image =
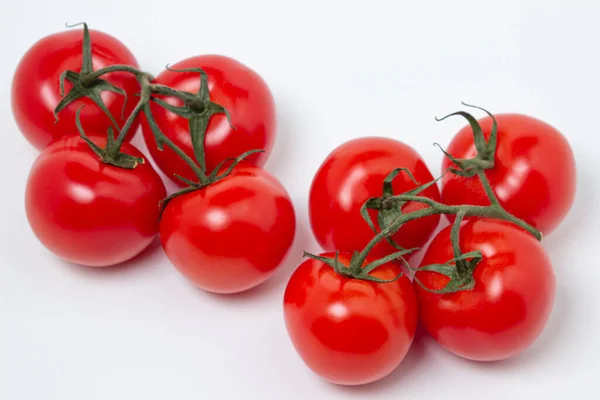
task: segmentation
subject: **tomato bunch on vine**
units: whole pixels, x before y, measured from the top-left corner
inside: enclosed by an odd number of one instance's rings
[[[310,369],[326,380],[347,386],[368,383],[387,377],[404,359],[413,342],[418,320],[440,345],[460,357],[484,362],[510,358],[526,350],[543,331],[553,308],[557,280],[541,239],[557,228],[572,207],[576,186],[576,168],[573,153],[563,134],[542,120],[518,113],[493,114],[482,107],[462,103],[469,111],[484,113],[479,120],[467,111],[458,111],[437,120],[462,117],[467,123],[439,153],[444,158],[442,172],[435,178],[416,149],[395,138],[367,136],[347,141],[334,148],[317,170],[309,190],[309,224],[324,252],[305,255],[288,280],[283,298],[283,318],[293,346]],[[27,51],[16,68],[12,88],[13,115],[24,137],[40,151],[30,171],[26,187],[25,206],[28,222],[39,241],[60,259],[90,267],[109,267],[133,259],[158,236],[164,252],[177,271],[198,287],[214,293],[236,293],[256,287],[273,275],[290,251],[296,232],[296,213],[288,191],[278,179],[263,168],[272,150],[277,132],[276,103],[267,84],[258,73],[235,59],[219,55],[196,55],[168,66],[156,76],[141,69],[132,53],[117,38],[82,26],[42,38]],[[145,154],[130,142],[140,128],[149,154]],[[150,160],[179,188],[170,193]],[[438,230],[441,220],[450,223]]]

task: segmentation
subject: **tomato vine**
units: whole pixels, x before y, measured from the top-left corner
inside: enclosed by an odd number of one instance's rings
[[[467,178],[475,178],[479,179],[490,202],[490,206],[466,205],[447,205],[417,194],[438,182],[441,177],[402,194],[394,195],[392,191],[392,181],[403,171],[418,185],[411,172],[405,168],[398,168],[390,172],[383,182],[383,196],[378,198],[370,198],[362,205],[361,212],[363,218],[376,235],[372,239],[360,252],[355,251],[348,265],[342,265],[336,255],[334,259],[315,255],[305,252],[305,256],[324,262],[340,274],[347,277],[384,283],[395,281],[401,277],[402,273],[393,279],[385,281],[369,275],[378,266],[397,259],[405,263],[412,270],[416,270],[406,263],[403,257],[419,248],[405,249],[395,243],[391,237],[407,222],[437,214],[456,215],[451,232],[454,258],[445,263],[422,266],[419,270],[435,271],[451,278],[444,288],[435,291],[424,287],[416,277],[416,282],[426,290],[437,293],[447,293],[472,289],[474,285],[473,272],[478,263],[483,259],[480,250],[462,254],[459,243],[460,225],[465,217],[479,217],[505,220],[524,229],[538,240],[542,240],[542,233],[536,228],[506,211],[499,201],[490,184],[484,170],[494,168],[497,137],[497,123],[493,115],[483,108],[463,103],[465,106],[482,110],[493,119],[493,128],[487,141],[478,122],[470,113],[462,111],[456,112],[435,120],[441,121],[452,116],[462,116],[468,121],[473,131],[476,155],[468,160],[455,158],[437,145],[456,167],[449,168],[445,173],[450,173]],[[387,256],[364,265],[366,258],[375,245],[382,240],[387,240],[397,251]],[[429,206],[419,210],[404,214],[401,209],[408,202],[418,202]],[[368,212],[369,209],[377,211],[378,232]]]

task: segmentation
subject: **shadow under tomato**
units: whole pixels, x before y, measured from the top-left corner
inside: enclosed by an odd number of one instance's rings
[[[129,260],[112,266],[102,267],[91,267],[62,260],[62,265],[78,274],[88,276],[110,276],[136,270],[139,268],[148,268],[159,263],[155,259],[161,256],[162,251],[158,235],[143,251],[133,258]]]

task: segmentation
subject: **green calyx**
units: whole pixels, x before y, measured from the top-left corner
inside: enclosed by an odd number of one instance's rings
[[[60,92],[62,99],[55,108],[54,113],[56,121],[59,119],[58,114],[66,107],[75,101],[81,98],[86,97],[93,101],[108,117],[116,129],[120,129],[119,125],[101,97],[102,91],[108,91],[125,96],[125,104],[127,100],[126,94],[124,90],[113,85],[107,81],[95,76],[92,64],[92,49],[88,25],[84,23],[68,26],[71,27],[83,25],[82,65],[79,73],[69,70],[62,73],[60,77]],[[70,82],[73,86],[71,90],[65,95],[65,80]]]
[[[480,251],[475,251],[463,254],[460,249],[459,240],[460,226],[466,213],[465,211],[460,211],[457,215],[451,230],[451,239],[453,248],[454,258],[443,264],[433,264],[424,266],[412,271],[430,271],[439,273],[449,278],[448,282],[443,289],[436,290],[430,289],[421,283],[419,279],[415,276],[415,281],[423,288],[428,291],[438,294],[444,294],[473,289],[475,284],[473,273],[477,264],[481,261],[483,257]]]
[[[81,109],[85,106],[81,106],[77,111],[76,116],[76,123],[80,136],[89,146],[96,155],[100,158],[102,162],[118,167],[128,169],[133,169],[145,162],[143,158],[136,157],[120,152],[121,145],[115,140],[113,128],[109,127],[107,131],[107,138],[106,147],[102,148],[94,143],[86,134],[81,124],[80,115]]]
[[[436,121],[442,121],[453,116],[461,116],[467,120],[471,127],[474,137],[474,143],[476,148],[477,154],[474,158],[468,159],[463,159],[455,158],[444,150],[439,144],[435,143],[449,160],[453,162],[457,168],[451,168],[450,171],[454,174],[465,177],[473,177],[480,171],[493,168],[495,164],[495,156],[497,140],[497,121],[491,113],[483,108],[462,102],[463,105],[483,111],[493,119],[493,125],[487,142],[479,123],[471,114],[461,111],[449,114],[441,118],[436,118]]]
[[[200,68],[193,68],[177,70],[171,69],[167,66],[170,71],[183,73],[184,72],[194,72],[199,74],[200,78],[200,86],[198,92],[194,94],[185,92],[179,92],[177,96],[183,103],[183,106],[174,106],[159,98],[152,98],[152,100],[167,110],[179,116],[187,119],[188,121],[195,157],[200,170],[197,174],[200,180],[206,179],[206,166],[204,150],[204,144],[206,131],[212,115],[225,114],[232,129],[236,129],[231,123],[231,117],[228,111],[222,106],[211,101],[208,86],[208,80],[206,72]],[[160,85],[152,85],[154,94],[173,95],[173,89]]]
[[[385,237],[385,240],[397,250],[405,250],[390,237],[395,234],[401,228],[401,224],[393,226],[394,222],[403,216],[402,207],[408,202],[394,196],[392,185],[394,180],[402,173],[405,173],[414,184],[419,185],[412,173],[406,168],[396,168],[389,173],[383,182],[382,197],[368,199],[361,208],[361,215],[372,231],[376,234],[392,225],[393,230],[392,234]],[[404,193],[404,195],[415,196],[431,186],[436,184],[437,179],[417,187]],[[369,210],[377,210],[377,221],[379,229],[376,228],[369,214]]]
[[[339,252],[337,252],[334,258],[325,257],[304,252],[304,256],[320,261],[332,267],[336,273],[350,279],[356,279],[379,283],[391,283],[401,278],[404,273],[401,272],[393,278],[388,280],[381,279],[371,274],[376,268],[400,258],[418,249],[409,249],[396,252],[389,255],[366,264],[364,264],[367,252],[354,252],[349,264],[345,266],[339,259]]]
[[[251,150],[244,153],[236,158],[229,158],[224,160],[208,175],[206,180],[202,182],[194,182],[179,175],[174,175],[189,186],[178,191],[169,196],[161,202],[161,207],[164,209],[169,201],[178,196],[198,190],[202,189],[223,179],[230,175],[241,161],[252,154],[263,152],[265,150],[255,150]],[[220,171],[227,162],[231,163],[225,171],[221,172]]]

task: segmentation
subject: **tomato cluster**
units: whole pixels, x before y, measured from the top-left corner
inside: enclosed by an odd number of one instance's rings
[[[209,291],[223,293],[239,292],[260,284],[274,272],[288,252],[295,236],[295,214],[289,194],[278,180],[260,167],[269,156],[276,134],[275,104],[268,86],[256,72],[235,60],[222,56],[195,56],[177,63],[154,79],[140,71],[133,55],[120,41],[104,33],[85,28],[83,32],[70,30],[43,38],[28,50],[16,69],[12,89],[13,114],[24,136],[41,151],[30,172],[26,189],[26,212],[30,226],[41,243],[60,258],[86,266],[103,267],[125,262],[143,251],[158,234],[166,254],[177,269],[197,286]],[[168,197],[160,176],[139,150],[129,143],[140,123],[151,155],[161,171],[187,188]],[[205,123],[200,128],[200,140],[192,141],[192,124]],[[242,159],[230,160],[255,149],[263,150]],[[140,91],[151,91],[152,99],[139,97]],[[204,180],[199,181],[193,170],[200,171]]]
[[[566,140],[559,131],[538,119],[520,114],[502,114],[475,120],[469,113],[457,112],[469,120],[469,124],[456,134],[445,153],[440,190],[421,157],[406,144],[389,138],[365,137],[349,141],[335,148],[322,163],[315,176],[310,191],[310,221],[315,237],[327,252],[317,256],[311,255],[293,274],[286,289],[284,303],[286,325],[296,350],[314,372],[331,382],[354,385],[372,382],[389,374],[403,359],[414,338],[417,318],[438,343],[451,352],[464,358],[481,361],[502,360],[519,354],[534,342],[548,321],[554,301],[556,282],[550,261],[539,240],[560,224],[574,201],[576,176],[574,156]],[[411,267],[411,250],[396,254],[400,249],[421,248],[430,240],[418,268]],[[445,214],[453,224],[437,231],[440,214]],[[386,177],[392,170],[400,168],[402,175]],[[414,278],[411,285],[405,272],[413,272]]]
[[[488,114],[479,120],[462,110],[451,115],[464,117],[469,123],[456,134],[446,150],[441,177],[435,178],[417,151],[401,141],[383,137],[363,137],[341,144],[328,155],[314,176],[309,195],[310,226],[324,253],[308,256],[289,278],[283,299],[284,319],[292,344],[309,368],[326,380],[353,386],[383,379],[400,364],[411,347],[419,321],[440,345],[460,357],[481,361],[501,360],[521,353],[533,343],[545,327],[553,306],[556,283],[552,266],[540,240],[559,226],[573,204],[576,182],[575,158],[563,134],[543,121],[521,114],[492,114],[475,106]],[[277,128],[274,99],[265,81],[254,71],[236,60],[219,55],[197,56],[180,61],[154,77],[138,69],[134,56],[120,41],[104,33],[89,30],[84,23],[83,33],[71,30],[45,37],[29,49],[16,68],[12,89],[13,114],[25,138],[41,151],[31,169],[26,186],[25,205],[29,225],[40,242],[57,256],[73,263],[102,268],[131,260],[158,236],[165,254],[177,270],[199,288],[216,293],[235,293],[255,287],[270,277],[288,253],[295,236],[296,215],[287,189],[262,167],[272,150]],[[140,125],[151,157],[162,172],[182,187],[170,194],[145,154],[129,142]],[[438,230],[444,215],[451,224]],[[420,265],[413,266],[422,248]]]

